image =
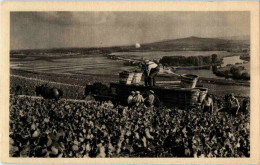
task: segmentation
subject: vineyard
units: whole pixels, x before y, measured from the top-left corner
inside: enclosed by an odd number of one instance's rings
[[[61,100],[57,101],[51,100],[45,100],[40,98],[15,96],[11,95],[10,100],[10,157],[72,157],[76,158],[87,157],[250,157],[249,128],[250,112],[241,113],[237,116],[232,116],[229,114],[221,115],[205,113],[201,112],[200,108],[194,108],[187,111],[181,111],[175,108],[148,108],[142,107],[131,108],[120,106],[115,107],[111,102],[86,101],[80,101]]]
[[[117,76],[110,76],[88,75],[69,75],[50,73],[43,73],[31,72],[19,70],[11,70],[10,75],[10,93],[14,95],[17,85],[22,86],[22,94],[25,95],[29,95],[34,96],[35,94],[35,88],[37,85],[46,84],[50,87],[54,87],[62,89],[64,93],[63,97],[65,98],[76,99],[84,99],[84,92],[86,84],[91,83],[98,82],[102,82],[106,84],[108,84],[108,82],[114,82],[118,80]]]
[[[79,85],[84,86],[89,82],[98,82],[107,83],[111,81],[113,82],[117,80],[118,79],[118,75],[101,75],[103,76],[96,74],[98,75],[92,74],[67,74],[49,73],[44,72],[46,73],[33,72],[22,70],[11,69],[10,74],[12,75],[16,75],[29,78],[33,78],[47,81],[56,82],[62,83]]]
[[[235,116],[224,112],[211,114],[202,112],[200,107],[195,107],[185,111],[172,107],[149,108],[142,106],[132,108],[120,105],[115,106],[111,101],[99,102],[92,99],[87,100],[84,92],[86,84],[99,81],[105,84],[118,81],[115,76],[73,75],[51,74],[47,73],[41,74],[15,70],[11,70],[10,83],[10,157],[63,157],[67,158],[98,157],[111,157],[115,158],[120,157],[250,157],[249,131],[250,123],[250,109],[243,111]],[[35,87],[41,84],[46,84],[50,87],[57,87],[63,90],[63,98],[58,101],[45,99],[41,97],[35,97]],[[213,95],[215,110],[222,106],[223,102],[223,96]],[[17,86],[21,86],[22,90],[19,96],[15,96]],[[239,101],[241,105],[246,98],[240,96]],[[169,79],[164,77],[160,77],[161,81]],[[242,110],[246,109],[242,106]]]
[[[84,95],[85,86],[74,85],[61,83],[54,82],[35,79],[29,78],[20,77],[12,76],[10,78],[11,85],[10,88],[10,93],[13,94],[14,94],[17,86],[22,86],[21,94],[35,96],[35,87],[38,85],[42,84],[46,84],[50,87],[57,87],[63,90],[64,92],[64,98],[77,99],[84,99],[85,96]]]
[[[115,158],[122,157],[250,157],[249,131],[250,123],[250,110],[244,111],[235,116],[224,112],[211,114],[202,112],[200,107],[195,107],[185,111],[172,107],[148,108],[144,106],[134,107],[130,107],[119,105],[115,106],[112,102],[108,101],[99,102],[93,99],[87,100],[84,94],[85,87],[87,83],[101,82],[107,85],[111,82],[118,82],[118,77],[111,75],[107,76],[91,75],[68,75],[49,73],[40,73],[15,70],[11,70],[10,81],[10,151],[9,153],[11,157],[62,157],[66,158],[99,157],[111,157]],[[63,90],[63,98],[58,101],[45,99],[41,97],[35,97],[35,87],[42,84],[46,84],[50,87],[56,87]],[[215,110],[223,104],[223,96],[213,95]],[[22,90],[17,97],[15,94],[17,86],[21,86]],[[241,105],[246,98],[240,96],[239,101]],[[166,77],[160,77],[159,80],[170,80]]]

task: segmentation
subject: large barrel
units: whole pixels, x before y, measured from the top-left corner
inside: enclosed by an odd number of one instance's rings
[[[199,96],[199,102],[202,103],[202,102],[205,98],[208,92],[208,89],[206,88],[199,88],[200,91]]]
[[[192,96],[191,102],[194,103],[198,102],[199,97],[200,93],[199,90],[194,90],[191,92]]]
[[[131,84],[133,79],[134,73],[129,72],[125,71],[124,71],[120,73],[119,74],[119,82],[122,84]]]
[[[195,88],[196,84],[198,80],[198,76],[196,75],[188,74],[185,74],[181,75],[181,87],[184,88]]]

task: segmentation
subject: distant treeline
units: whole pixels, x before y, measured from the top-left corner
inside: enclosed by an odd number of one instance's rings
[[[250,80],[250,75],[248,71],[246,70],[244,66],[233,66],[228,69],[224,70],[218,70],[216,66],[213,66],[212,70],[214,74],[221,77],[237,79],[238,80]]]
[[[113,50],[114,49],[117,51],[118,48],[53,48],[55,49],[35,49],[17,50],[11,50],[10,53],[12,55],[18,54],[22,54],[29,55],[50,53],[53,54],[67,54],[71,53],[88,54],[108,54],[112,53],[111,49]]]
[[[218,58],[216,54],[212,54],[211,56],[191,56],[187,57],[183,56],[164,56],[160,61],[161,64],[165,66],[195,66],[212,65],[212,64],[215,65],[221,63],[221,62]]]
[[[240,59],[243,60],[250,61],[250,55],[248,54],[242,54],[244,55],[240,55]]]

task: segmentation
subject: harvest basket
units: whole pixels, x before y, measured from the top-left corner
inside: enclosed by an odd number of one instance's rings
[[[188,74],[185,74],[181,75],[181,87],[184,88],[195,88],[196,85],[198,80],[198,76],[196,75]]]

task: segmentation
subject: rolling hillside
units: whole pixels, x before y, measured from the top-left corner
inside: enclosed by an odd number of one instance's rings
[[[142,45],[142,49],[159,50],[198,50],[203,51],[203,50],[207,51],[212,50],[223,50],[238,49],[249,48],[249,39],[248,41],[242,40],[244,41],[238,40],[232,40],[213,38],[207,38],[191,37],[187,37],[189,38],[185,38],[170,40],[145,44]]]
[[[46,53],[54,53],[58,54],[63,53],[71,55],[75,53],[82,54],[108,54],[113,52],[136,51],[181,51],[185,50],[194,51],[217,51],[238,50],[249,49],[250,45],[250,41],[248,37],[248,39],[239,40],[238,37],[234,38],[205,38],[196,37],[192,36],[192,37],[178,39],[168,40],[158,42],[148,43],[141,44],[141,48],[136,48],[134,44],[133,45],[123,46],[104,47],[82,48],[55,48],[51,49],[17,50],[11,50],[11,55],[23,53],[24,54],[37,54],[41,53],[46,55]]]

